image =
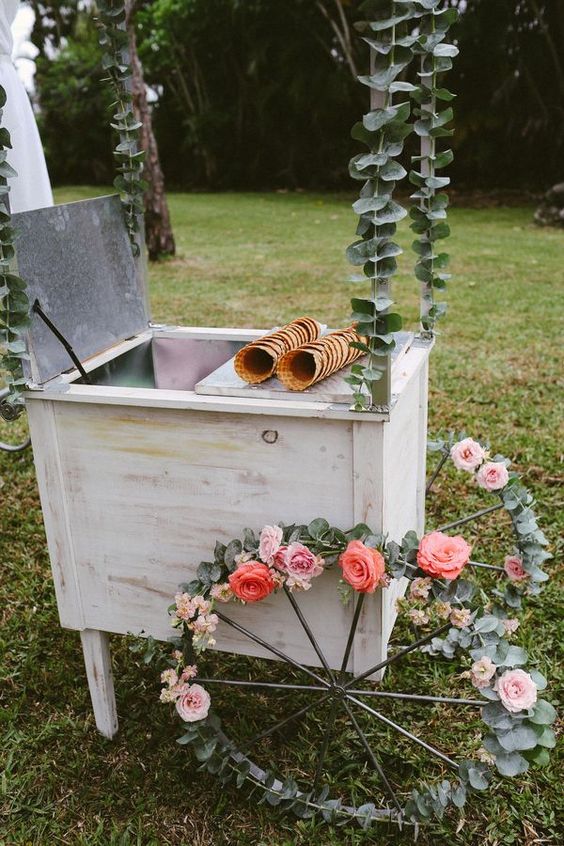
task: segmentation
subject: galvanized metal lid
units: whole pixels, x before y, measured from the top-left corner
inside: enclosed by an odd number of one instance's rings
[[[48,208],[14,214],[13,223],[16,230],[16,249],[19,272],[27,284],[31,304],[37,299],[43,311],[70,343],[79,359],[83,361],[146,329],[150,319],[148,307],[145,260],[133,257],[119,197],[114,195],[60,205]],[[29,362],[25,363],[26,376],[38,385],[74,367],[67,351],[39,317],[32,313],[28,339]]]

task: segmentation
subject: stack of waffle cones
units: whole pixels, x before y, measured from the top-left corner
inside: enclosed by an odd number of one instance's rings
[[[316,321],[308,317],[303,317],[295,320],[281,329],[247,345],[238,352],[234,361],[235,372],[248,384],[258,384],[276,374],[285,387],[293,391],[302,391],[350,364],[363,355],[362,351],[349,345],[353,342],[366,342],[365,338],[359,336],[353,326],[320,337],[321,327]]]
[[[279,360],[277,371],[277,375],[281,382],[289,389],[295,391],[302,391],[331,375],[357,359],[363,355],[362,351],[350,346],[351,342],[362,342],[366,343],[366,339],[358,335],[353,326],[334,332],[288,352]]]
[[[235,370],[239,377],[250,384],[259,384],[274,375],[280,360],[285,354],[319,338],[321,331],[320,323],[308,317],[302,317],[293,321],[274,333],[263,337],[247,345],[239,351],[235,357],[234,364]]]

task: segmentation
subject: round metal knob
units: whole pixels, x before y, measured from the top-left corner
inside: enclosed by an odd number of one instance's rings
[[[275,444],[278,439],[278,432],[275,430],[264,430],[262,433],[262,440],[269,444]]]

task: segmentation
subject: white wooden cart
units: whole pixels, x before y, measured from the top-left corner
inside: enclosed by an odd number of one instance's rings
[[[33,299],[67,340],[91,382],[87,385],[62,344],[35,312],[29,336],[31,386],[26,401],[61,626],[80,632],[97,727],[106,737],[114,736],[117,726],[108,633],[145,632],[163,640],[171,636],[166,610],[180,582],[192,579],[200,561],[208,559],[215,540],[228,541],[248,525],[255,529],[276,521],[303,523],[321,515],[344,530],[361,521],[399,541],[407,530],[423,530],[429,342],[404,338],[392,369],[392,402],[379,413],[352,413],[348,391],[332,399],[323,383],[306,394],[276,397],[266,389],[248,389],[240,396],[202,394],[201,381],[264,330],[156,326],[150,323],[144,267],[133,259],[118,197],[108,197],[15,215],[19,268]],[[272,596],[257,607],[230,607],[232,618],[264,635],[296,660],[314,667],[320,663],[282,596]],[[339,573],[331,572],[299,601],[333,668],[339,667],[353,609],[341,605],[334,585]],[[348,668],[358,674],[385,657],[401,583],[367,598]],[[217,632],[217,648],[234,653],[269,656],[256,644],[231,629]]]

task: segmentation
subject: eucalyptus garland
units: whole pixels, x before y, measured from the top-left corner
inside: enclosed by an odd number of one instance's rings
[[[421,284],[421,328],[423,337],[432,337],[435,322],[446,310],[446,303],[435,302],[434,291],[444,289],[450,276],[445,272],[449,259],[447,252],[436,253],[436,242],[448,237],[450,229],[446,222],[448,198],[441,190],[450,183],[450,178],[436,174],[454,160],[452,150],[437,151],[437,139],[449,137],[454,131],[446,126],[453,120],[453,110],[449,105],[441,109],[441,104],[451,101],[456,96],[440,85],[439,78],[452,68],[452,58],[458,54],[458,48],[446,42],[449,29],[458,17],[458,11],[441,0],[397,0],[401,5],[419,8],[419,34],[412,44],[413,55],[420,57],[419,75],[422,83],[411,92],[411,97],[415,102],[414,114],[417,118],[414,124],[415,131],[421,139],[421,155],[411,159],[420,166],[410,171],[409,180],[417,189],[411,196],[414,202],[410,210],[411,228],[419,237],[413,243],[413,248],[419,257],[415,266],[415,275]]]
[[[11,225],[8,179],[18,175],[7,161],[8,151],[12,147],[9,132],[2,124],[2,113],[6,100],[6,92],[0,85],[0,351],[2,356],[1,369],[1,381],[10,390],[2,403],[1,416],[9,420],[15,419],[23,410],[24,405],[23,394],[26,382],[22,370],[22,360],[27,358],[24,333],[29,325],[29,300],[26,293],[26,284],[19,275],[12,270],[12,262],[15,256],[14,238],[15,232]]]
[[[353,209],[360,217],[357,233],[361,238],[349,246],[346,257],[354,265],[363,265],[364,273],[372,282],[371,297],[352,299],[353,317],[368,342],[356,345],[368,355],[366,364],[355,364],[347,380],[352,386],[356,411],[367,410],[383,402],[378,384],[384,376],[394,342],[393,334],[402,327],[402,316],[390,311],[392,305],[390,281],[397,269],[397,257],[403,250],[393,239],[398,223],[408,213],[393,197],[396,184],[408,174],[397,158],[402,154],[405,140],[413,130],[421,137],[421,154],[412,160],[420,163],[420,170],[413,169],[408,177],[418,190],[411,196],[415,202],[410,211],[413,229],[420,237],[412,244],[419,257],[414,272],[421,283],[421,324],[423,337],[432,338],[435,321],[447,307],[434,301],[434,289],[444,288],[449,276],[443,271],[449,261],[446,253],[435,254],[435,242],[448,236],[450,230],[445,221],[448,196],[436,191],[448,185],[449,179],[436,174],[454,159],[451,149],[437,153],[435,139],[453,134],[446,126],[452,118],[452,109],[438,110],[438,102],[451,100],[454,95],[438,85],[438,77],[450,69],[458,48],[445,42],[446,34],[459,13],[442,0],[369,0],[362,7],[367,19],[355,25],[370,48],[370,75],[358,77],[360,82],[370,87],[372,110],[352,129],[352,137],[368,146],[368,153],[357,155],[350,161],[349,170],[351,177],[364,183]],[[418,61],[420,83],[416,85],[398,79],[414,62]],[[394,96],[402,93],[410,96],[406,101],[395,102]],[[410,123],[411,105],[409,98],[414,102],[414,122]]]
[[[409,100],[394,100],[394,95],[411,92],[415,86],[397,79],[411,61],[409,26],[412,10],[391,0],[371,0],[362,7],[370,18],[357,24],[357,28],[370,49],[371,59],[370,75],[359,77],[359,81],[370,88],[373,107],[352,130],[352,137],[368,147],[368,152],[354,156],[348,166],[352,178],[363,182],[359,198],[353,205],[353,209],[360,217],[356,232],[360,238],[348,247],[347,258],[354,265],[363,266],[364,273],[371,281],[371,297],[352,299],[353,319],[358,322],[358,333],[367,337],[367,343],[354,344],[368,354],[367,363],[354,365],[348,381],[352,385],[356,410],[365,410],[379,403],[378,383],[383,377],[387,358],[395,344],[393,333],[402,327],[402,317],[397,313],[391,312],[390,281],[397,269],[397,257],[403,251],[393,239],[399,222],[407,215],[407,210],[392,198],[396,184],[405,178],[407,171],[396,159],[403,151],[405,139],[413,131],[409,121],[411,109]]]
[[[114,152],[118,174],[113,183],[121,195],[125,219],[134,256],[140,255],[139,236],[140,228],[139,221],[144,211],[143,196],[148,184],[142,178],[145,152],[138,149],[139,131],[142,125],[135,117],[130,90],[131,69],[128,57],[127,33],[125,29],[126,12],[123,0],[98,0],[98,14],[96,21],[99,33],[99,43],[103,50],[102,63],[108,75],[103,81],[108,82],[112,87],[115,98],[112,108],[116,109],[111,126],[119,135],[119,141]]]

